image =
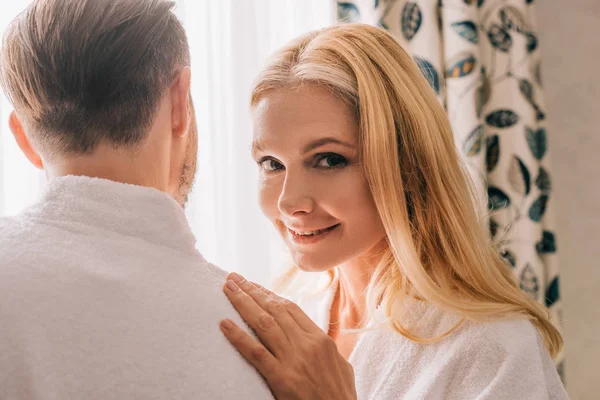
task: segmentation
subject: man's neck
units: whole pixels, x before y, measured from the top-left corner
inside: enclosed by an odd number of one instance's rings
[[[176,249],[189,254],[195,254],[195,239],[182,208],[171,196],[153,188],[116,182],[112,180],[100,179],[87,176],[67,176],[53,178],[46,187],[37,205],[33,210],[43,220],[61,221],[64,225],[75,224],[82,231],[102,232],[102,235],[116,235],[141,239],[147,242]]]
[[[118,182],[153,188],[168,193],[168,175],[158,173],[161,169],[158,157],[151,158],[146,155],[129,150],[116,149],[110,146],[101,145],[91,154],[62,156],[45,165],[47,179],[70,175],[79,176],[86,176],[105,179]]]

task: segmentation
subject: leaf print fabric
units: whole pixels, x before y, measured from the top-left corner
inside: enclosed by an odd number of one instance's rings
[[[539,47],[534,18],[535,4],[529,0],[354,0],[337,3],[339,19],[372,24],[387,29],[412,56],[445,108],[453,130],[456,144],[464,159],[482,198],[482,206],[488,208],[490,234],[497,245],[500,254],[511,268],[522,291],[532,298],[549,307],[554,321],[559,325],[562,312],[559,285],[558,246],[554,228],[551,174],[548,162],[548,145],[546,129],[546,114],[542,86]],[[558,369],[563,372],[564,353],[557,358]]]

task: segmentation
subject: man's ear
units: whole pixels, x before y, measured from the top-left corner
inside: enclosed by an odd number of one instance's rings
[[[188,132],[190,122],[189,103],[189,97],[191,81],[191,74],[190,67],[187,66],[182,68],[173,81],[170,89],[172,113],[171,117],[172,125],[172,132],[175,137],[184,137]]]
[[[29,140],[26,135],[21,122],[15,112],[16,111],[11,111],[9,118],[9,127],[19,147],[24,154],[27,158],[35,167],[39,169],[43,169],[43,162],[39,154],[31,144]]]

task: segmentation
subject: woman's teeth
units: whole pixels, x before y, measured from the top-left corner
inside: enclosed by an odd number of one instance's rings
[[[325,230],[320,230],[309,232],[300,232],[294,231],[294,233],[300,236],[313,236],[326,230],[324,229]]]
[[[328,231],[336,227],[338,225],[335,225],[324,229],[313,231],[307,231],[301,232],[290,229],[293,233],[299,236],[314,236]]]

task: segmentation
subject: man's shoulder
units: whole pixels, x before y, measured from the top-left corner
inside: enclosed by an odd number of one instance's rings
[[[17,216],[1,216],[0,219],[0,229],[1,227],[0,233],[6,230],[6,228],[10,228],[14,226],[22,224],[24,219],[23,215],[19,215]]]
[[[203,263],[205,267],[207,272],[214,276],[215,278],[224,283],[226,278],[228,274],[228,272],[213,264],[207,261]]]
[[[24,215],[20,215],[16,216],[8,216],[0,217],[0,248],[9,248],[15,245],[15,242],[23,238],[28,236],[31,231],[32,221]]]

